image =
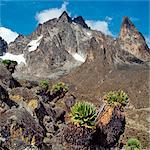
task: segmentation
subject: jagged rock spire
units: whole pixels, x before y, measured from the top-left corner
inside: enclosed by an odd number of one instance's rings
[[[145,39],[141,33],[137,30],[135,26],[128,17],[124,16],[126,17],[123,17],[123,19],[120,32],[119,37],[119,38],[121,42],[122,48],[127,51],[134,55],[138,58],[142,60],[146,61],[150,60],[150,51],[146,43]]]
[[[74,22],[78,24],[79,24],[85,28],[89,28],[85,22],[82,16],[79,16],[75,18],[74,17],[73,22]]]
[[[127,16],[125,16],[124,18],[123,16],[122,27],[121,28],[125,26],[128,28],[132,27],[135,28],[134,24],[133,24]]]
[[[59,22],[72,22],[71,16],[70,18],[66,11],[65,10],[59,18]]]

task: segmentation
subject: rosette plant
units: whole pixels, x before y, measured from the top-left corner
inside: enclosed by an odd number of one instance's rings
[[[125,150],[141,150],[141,145],[140,141],[134,138],[131,138],[127,141],[126,148]]]
[[[71,122],[75,125],[82,126],[84,126],[90,128],[94,127],[95,122],[94,122],[97,115],[96,111],[96,107],[91,103],[87,102],[77,102],[71,109],[71,111],[69,115],[70,117]]]
[[[111,105],[116,103],[120,103],[122,106],[126,106],[128,102],[128,96],[124,91],[120,90],[118,91],[111,91],[104,95],[103,99],[109,104]]]
[[[52,92],[64,92],[64,93],[68,92],[69,88],[68,85],[63,82],[59,82],[55,84],[52,86]]]

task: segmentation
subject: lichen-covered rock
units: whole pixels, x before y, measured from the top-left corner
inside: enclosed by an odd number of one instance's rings
[[[22,147],[19,148],[18,146],[19,142],[21,147],[22,145],[21,143],[23,143],[26,145],[37,146],[39,147],[42,143],[43,137],[43,128],[39,125],[25,108],[15,108],[7,111],[0,116],[0,123],[1,147],[6,147],[9,149],[13,149],[15,148],[19,150]],[[18,143],[15,146],[16,141]]]
[[[125,125],[125,116],[120,107],[121,106],[115,105],[117,106],[105,106],[104,110],[99,117],[97,122],[96,125],[96,132],[95,132],[93,137],[93,141],[98,147],[109,148],[113,147],[118,141],[120,137],[120,135],[124,133]]]
[[[84,127],[74,125],[70,124],[69,123],[65,129],[64,127],[64,133],[63,131],[64,136],[64,140],[65,144],[66,145],[68,149],[72,149],[77,150],[82,149],[87,150],[89,149],[91,145],[92,135],[94,133],[94,129],[92,129]]]
[[[38,102],[38,97],[32,90],[22,87],[16,87],[18,88],[13,88],[9,93],[9,95],[10,99],[18,103],[18,104],[22,102],[23,101],[30,105],[32,104],[28,102],[31,102],[29,101],[35,102],[37,100]]]

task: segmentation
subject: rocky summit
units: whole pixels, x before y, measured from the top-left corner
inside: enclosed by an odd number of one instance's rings
[[[92,30],[88,27],[83,18],[80,16],[73,19],[69,17],[67,13],[63,11],[63,14],[57,19],[53,19],[39,25],[31,35],[27,36],[19,35],[14,42],[9,44],[7,52],[17,55],[23,55],[24,59],[24,64],[18,66],[16,73],[15,72],[16,77],[22,76],[27,77],[33,76],[38,77],[57,78],[62,75],[67,74],[72,70],[84,63],[88,60],[95,61],[94,55],[100,55],[102,61],[111,65],[117,64],[120,65],[133,64],[137,64],[144,63],[150,59],[149,49],[142,34],[137,30],[130,20],[126,17],[123,18],[123,20],[119,37],[115,39],[113,37],[105,35],[100,32]]]
[[[126,143],[129,138],[137,138],[141,142],[142,148],[148,150],[149,145],[149,141],[148,137],[150,120],[149,115],[150,110],[149,101],[149,72],[150,50],[146,43],[144,36],[139,32],[128,17],[123,18],[119,36],[116,38],[106,35],[101,32],[90,29],[81,15],[72,19],[65,11],[59,18],[54,18],[40,25],[28,36],[20,35],[14,41],[8,44],[0,37],[0,53],[2,60],[0,58],[0,149],[5,150],[31,150],[29,149],[41,150],[119,150],[127,148]],[[8,60],[4,60],[6,55],[11,58],[15,58],[18,63]]]

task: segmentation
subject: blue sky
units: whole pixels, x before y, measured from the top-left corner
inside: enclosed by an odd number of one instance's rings
[[[121,22],[123,16],[128,16],[132,21],[140,32],[147,38],[149,38],[149,13],[150,5],[148,0],[144,0],[138,1],[134,0],[130,1],[120,0],[112,1],[114,0],[108,1],[109,0],[104,1],[98,0],[94,1],[76,0],[65,1],[39,0],[1,0],[0,7],[1,7],[0,16],[0,26],[9,29],[14,32],[22,34],[27,35],[34,31],[37,26],[38,22],[41,22],[41,17],[48,17],[52,18],[60,14],[61,10],[66,10],[72,17],[80,15],[87,21],[89,25],[95,29],[99,28],[100,30],[104,30],[104,32],[112,35],[117,36],[120,30]],[[50,13],[52,14],[42,14],[43,13]]]

